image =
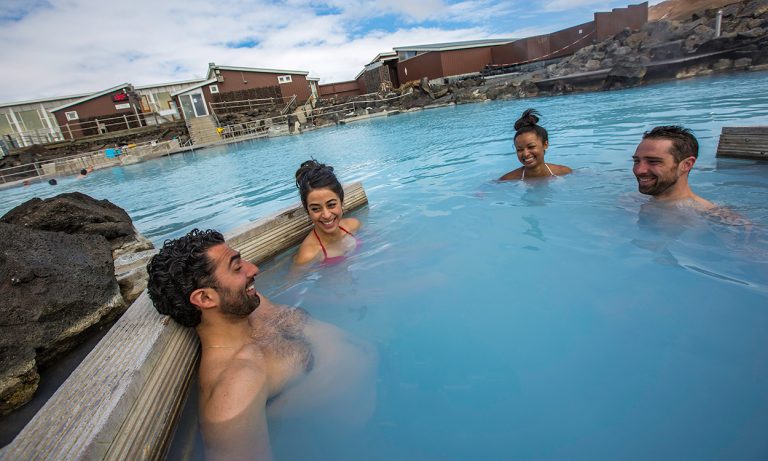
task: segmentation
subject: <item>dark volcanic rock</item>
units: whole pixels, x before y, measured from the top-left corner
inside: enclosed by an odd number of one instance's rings
[[[751,17],[756,18],[765,14],[768,13],[768,0],[753,0],[746,5],[738,14],[739,17]]]
[[[642,63],[626,60],[618,63],[612,68],[607,77],[605,83],[605,87],[609,89],[629,87],[639,85],[646,73],[646,68]]]
[[[64,232],[70,234],[88,234],[101,235],[108,240],[115,257],[127,253],[152,249],[153,245],[136,231],[128,214],[122,209],[107,200],[97,200],[78,192],[62,194],[45,200],[37,198],[28,201],[11,210],[1,218],[0,222],[18,225],[33,229]]]
[[[0,223],[0,294],[4,301],[0,309],[0,405],[0,413],[6,413],[28,401],[36,389],[38,379],[36,366],[47,364],[78,343],[93,330],[117,317],[126,308],[114,275],[114,268],[110,245],[103,236],[41,231],[13,224]]]
[[[731,49],[737,47],[739,44],[739,40],[735,37],[724,35],[707,41],[697,48],[696,51],[697,53],[701,54],[720,51]]]
[[[642,26],[641,31],[648,34],[648,38],[643,41],[643,47],[647,48],[658,44],[670,41],[676,38],[676,31],[679,27],[674,21],[662,20],[650,22]]]
[[[677,40],[675,41],[669,42],[657,45],[649,49],[649,54],[652,61],[658,61],[676,59],[684,56],[683,44],[683,40]]]

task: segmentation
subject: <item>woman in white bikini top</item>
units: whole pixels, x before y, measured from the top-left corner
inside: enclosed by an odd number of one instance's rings
[[[516,122],[514,126],[516,131],[514,139],[518,159],[523,166],[503,175],[499,180],[520,180],[552,176],[561,176],[572,172],[571,168],[562,165],[548,164],[543,160],[548,144],[548,132],[537,123],[539,119],[537,111],[528,108]]]

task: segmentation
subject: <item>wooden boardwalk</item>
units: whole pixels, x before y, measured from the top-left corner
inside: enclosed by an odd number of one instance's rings
[[[719,141],[716,156],[721,157],[743,158],[750,159],[768,159],[768,126],[755,126],[753,127],[723,127]]]

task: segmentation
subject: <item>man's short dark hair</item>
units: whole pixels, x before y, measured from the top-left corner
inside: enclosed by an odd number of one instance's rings
[[[680,126],[658,126],[644,133],[643,139],[667,139],[672,141],[672,148],[670,153],[673,155],[678,163],[686,158],[693,156],[694,158],[698,157],[699,144],[697,140],[690,129],[684,128]]]
[[[166,240],[160,250],[150,261],[147,266],[149,276],[147,289],[151,300],[159,313],[171,316],[176,322],[189,327],[195,327],[201,322],[201,311],[188,300],[192,292],[198,288],[215,287],[216,283],[213,273],[215,268],[213,263],[207,255],[208,248],[225,242],[222,234],[214,230],[201,231],[194,229],[179,239]]]

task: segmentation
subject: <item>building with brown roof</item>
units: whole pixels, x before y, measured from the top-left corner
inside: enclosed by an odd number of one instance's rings
[[[317,90],[317,80],[307,78],[309,72],[305,71],[223,66],[210,63],[206,79],[171,94],[186,120],[216,114],[216,108],[219,103],[262,99],[274,101],[274,104],[285,104],[295,97],[297,104],[304,104]]]
[[[65,139],[72,139],[144,126],[139,95],[134,90],[132,84],[124,83],[49,110],[56,120]]]

